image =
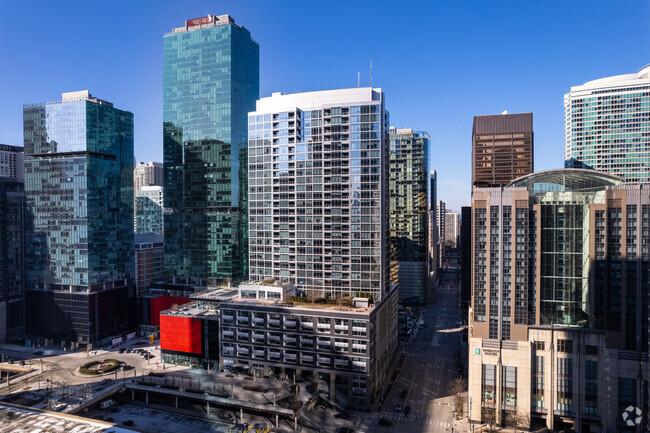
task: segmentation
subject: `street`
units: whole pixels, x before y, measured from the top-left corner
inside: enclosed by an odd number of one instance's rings
[[[405,360],[401,373],[379,412],[375,412],[361,418],[357,423],[356,429],[357,433],[381,431],[389,432],[436,433],[445,433],[452,430],[454,407],[453,391],[449,387],[458,376],[458,357],[461,338],[461,314],[458,307],[458,284],[451,284],[452,276],[447,276],[437,290],[432,304],[420,311],[425,327],[415,329],[412,338],[403,345]],[[391,421],[392,426],[382,426],[377,423],[381,417]],[[410,406],[411,412],[407,416],[404,412],[405,406]],[[407,397],[400,397],[405,389]],[[396,410],[396,405],[400,405],[401,410]]]

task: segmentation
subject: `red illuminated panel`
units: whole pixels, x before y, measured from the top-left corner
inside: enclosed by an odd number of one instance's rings
[[[180,305],[190,302],[190,299],[182,297],[166,296],[159,296],[150,300],[150,324],[157,327],[160,323],[160,312],[166,310],[170,308],[175,304]]]
[[[201,320],[194,318],[160,315],[160,334],[161,348],[164,350],[169,350],[197,354],[202,354]]]

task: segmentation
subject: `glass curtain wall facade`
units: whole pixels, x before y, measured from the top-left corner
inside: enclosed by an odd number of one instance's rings
[[[417,298],[416,302],[423,303],[427,297],[427,260],[428,256],[427,245],[427,215],[429,199],[429,169],[428,165],[430,141],[429,133],[403,129],[390,128],[390,167],[389,172],[390,228],[390,249],[391,283],[398,285],[400,300]]]
[[[87,303],[89,294],[127,285],[134,272],[133,243],[133,114],[113,107],[111,103],[94,98],[87,91],[64,94],[61,102],[24,106],[25,153],[30,157],[25,160],[25,190],[27,207],[26,230],[27,246],[26,267],[27,289],[35,292],[30,295],[31,307],[42,316],[28,323],[28,333],[68,342],[89,343],[124,326],[127,320],[122,311],[103,311],[102,306],[86,304],[86,308],[79,309],[57,300],[75,292],[82,303]],[[103,322],[104,313],[110,316],[111,325],[104,328],[94,328],[88,323]],[[54,296],[41,295],[41,291],[57,292]],[[48,314],[47,304],[52,300],[56,301]],[[62,318],[60,323],[49,322],[55,317]],[[88,317],[97,314],[94,320]]]
[[[565,113],[565,167],[587,168],[610,173],[623,177],[627,183],[650,182],[650,64],[635,74],[620,75],[596,80],[572,88],[564,97]]]
[[[135,193],[136,218],[135,233],[142,234],[163,234],[164,230],[163,213],[163,191],[161,186],[145,186]]]
[[[24,182],[12,178],[0,177],[0,342],[19,342],[24,338],[25,326],[24,282],[24,263],[25,253],[24,230]]]
[[[230,16],[210,16],[187,21],[185,25],[164,36],[163,85],[165,224],[165,245],[166,267],[169,275],[203,279],[209,283],[227,280],[242,280],[248,276],[247,240],[246,177],[247,113],[255,110],[255,102],[259,96],[259,46],[244,27],[236,25]]]
[[[292,282],[310,297],[340,298],[362,293],[380,301],[388,289],[388,113],[384,107],[384,96],[380,89],[356,88],[289,95],[274,94],[257,102],[257,111],[249,115],[249,149],[250,277],[256,282],[272,276]]]

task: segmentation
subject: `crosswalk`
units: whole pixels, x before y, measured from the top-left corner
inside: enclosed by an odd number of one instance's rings
[[[405,417],[403,414],[399,414],[388,412],[380,412],[381,417],[395,423],[396,422],[435,426],[442,428],[449,428],[453,425],[449,422],[445,422],[414,416]],[[370,433],[376,431],[378,419],[365,418],[358,423],[356,427],[356,433]]]

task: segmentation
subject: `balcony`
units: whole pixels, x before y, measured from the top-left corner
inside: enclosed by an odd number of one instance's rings
[[[234,316],[230,315],[223,315],[222,317],[224,321],[228,321],[232,322],[234,320]]]
[[[301,355],[301,362],[306,363],[312,364],[314,360],[314,357],[311,355]]]
[[[280,352],[269,350],[268,353],[269,358],[279,359],[281,355]]]
[[[290,344],[295,345],[297,341],[298,340],[294,337],[285,336],[285,344]]]
[[[245,347],[239,347],[237,350],[238,355],[242,355],[247,356],[249,353],[249,349]]]
[[[234,332],[230,330],[225,330],[223,331],[222,332],[224,337],[232,337],[234,336]]]
[[[331,358],[327,357],[318,356],[317,358],[317,362],[319,366],[329,366],[331,363]]]
[[[264,322],[264,318],[256,317],[253,318],[253,323],[258,326],[263,326]]]
[[[284,323],[285,327],[290,328],[295,328],[297,324],[298,323],[294,320],[285,320]]]
[[[264,357],[264,350],[254,349],[253,352],[254,356],[257,357]]]
[[[296,354],[289,353],[285,353],[285,360],[289,362],[295,362],[297,358]]]
[[[268,342],[274,344],[280,344],[281,342],[281,338],[278,336],[270,336],[269,334],[268,338]]]
[[[253,338],[257,340],[264,340],[264,334],[262,333],[253,332],[252,335]]]
[[[228,349],[224,348],[222,352],[224,356],[234,356],[234,350],[232,348]]]
[[[279,327],[280,325],[280,320],[278,319],[273,319],[269,318],[267,323],[269,327]]]
[[[301,345],[311,347],[313,347],[314,340],[310,338],[302,338],[301,341]]]
[[[318,344],[319,349],[329,349],[331,348],[331,344],[329,341],[325,341],[319,340],[317,344]]]

